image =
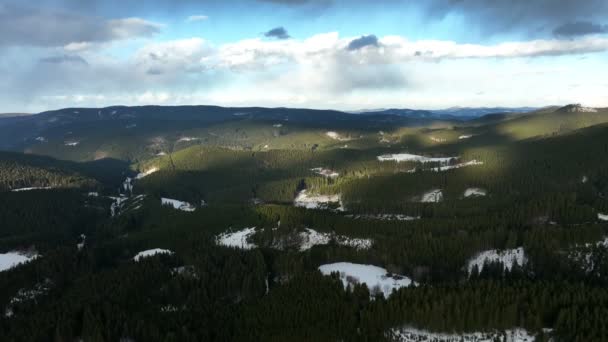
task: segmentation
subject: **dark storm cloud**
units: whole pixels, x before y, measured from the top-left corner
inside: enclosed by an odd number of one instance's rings
[[[577,22],[572,22],[561,25],[554,29],[553,33],[557,36],[567,37],[580,36],[591,34],[608,33],[608,26],[596,24],[591,22],[581,21]]]
[[[70,43],[87,42],[105,42],[130,38],[151,36],[159,32],[158,25],[136,18],[116,19],[108,20],[60,10],[51,10],[44,8],[27,7],[11,4],[6,5],[0,5],[0,45],[23,45],[49,47],[56,46],[62,46]]]
[[[88,63],[85,59],[80,56],[76,55],[62,55],[58,56],[53,56],[39,59],[40,63],[61,64],[68,63],[72,64],[81,65],[88,65]]]
[[[289,39],[290,37],[288,33],[284,27],[277,27],[275,28],[270,30],[264,33],[264,36],[268,38],[285,39]]]
[[[375,35],[365,35],[353,40],[348,44],[347,50],[352,51],[357,50],[363,48],[367,46],[373,46],[377,47],[379,46],[378,39]]]

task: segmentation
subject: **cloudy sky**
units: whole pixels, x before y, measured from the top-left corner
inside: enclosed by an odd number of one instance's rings
[[[34,1],[0,0],[0,112],[33,112],[61,107],[156,104],[214,104],[230,106],[279,106],[342,109],[346,110],[397,107],[434,109],[455,106],[538,106],[578,102],[592,106],[608,106],[608,0],[190,0],[38,0]]]

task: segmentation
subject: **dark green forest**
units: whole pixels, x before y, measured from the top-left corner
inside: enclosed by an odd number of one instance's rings
[[[320,112],[307,119],[307,112],[289,112],[291,121],[280,121],[286,114],[279,110],[261,110],[241,119],[214,108],[215,116],[201,118],[187,108],[176,110],[176,119],[167,120],[161,109],[150,109],[150,118],[134,114],[135,119],[90,118],[81,123],[61,112],[68,121],[34,133],[48,138],[46,145],[20,137],[11,152],[0,152],[0,259],[11,254],[38,255],[29,262],[0,269],[0,341],[394,341],[392,330],[410,327],[430,332],[456,334],[524,329],[537,341],[608,341],[608,179],[608,113],[604,110],[589,117],[547,109],[532,113],[494,116],[469,122],[390,122],[363,117],[348,122],[339,112]],[[382,267],[389,278],[408,276],[416,285],[398,288],[385,296],[370,284],[349,280],[353,284],[345,289],[342,274],[322,275],[319,266],[341,262]],[[339,197],[342,207],[335,203],[309,210],[296,202],[304,190],[312,196]],[[487,259],[469,267],[483,252],[524,250],[526,262]],[[447,161],[379,161],[377,156],[400,153],[429,157],[459,157]],[[222,243],[221,237],[254,227],[253,234],[237,241],[252,248]],[[82,143],[67,151],[63,130],[78,131]],[[190,203],[190,211],[162,204],[162,197]],[[113,137],[110,133],[137,119],[138,127]],[[154,248],[171,251],[134,260],[138,253]],[[304,249],[309,229],[324,237]],[[441,201],[423,201],[425,192],[441,190]],[[344,241],[370,241],[366,248],[356,248]],[[481,189],[485,195],[467,196],[469,189]],[[327,131],[337,132],[344,140],[329,138]],[[320,174],[315,168],[324,168],[338,175]],[[15,135],[29,133],[22,123]]]

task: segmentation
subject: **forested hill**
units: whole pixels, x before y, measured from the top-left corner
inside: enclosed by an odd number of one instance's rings
[[[94,179],[89,177],[78,171],[78,167],[76,163],[60,161],[47,157],[8,152],[0,152],[0,191],[34,187],[37,188],[93,188],[100,184]]]

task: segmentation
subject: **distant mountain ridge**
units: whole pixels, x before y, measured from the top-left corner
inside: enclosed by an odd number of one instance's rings
[[[394,108],[388,109],[366,110],[357,111],[352,113],[367,115],[381,115],[393,115],[411,118],[445,120],[454,120],[465,121],[491,114],[512,113],[525,113],[534,111],[540,109],[535,107],[450,107],[450,108],[435,110],[422,110],[405,108],[401,109]]]

